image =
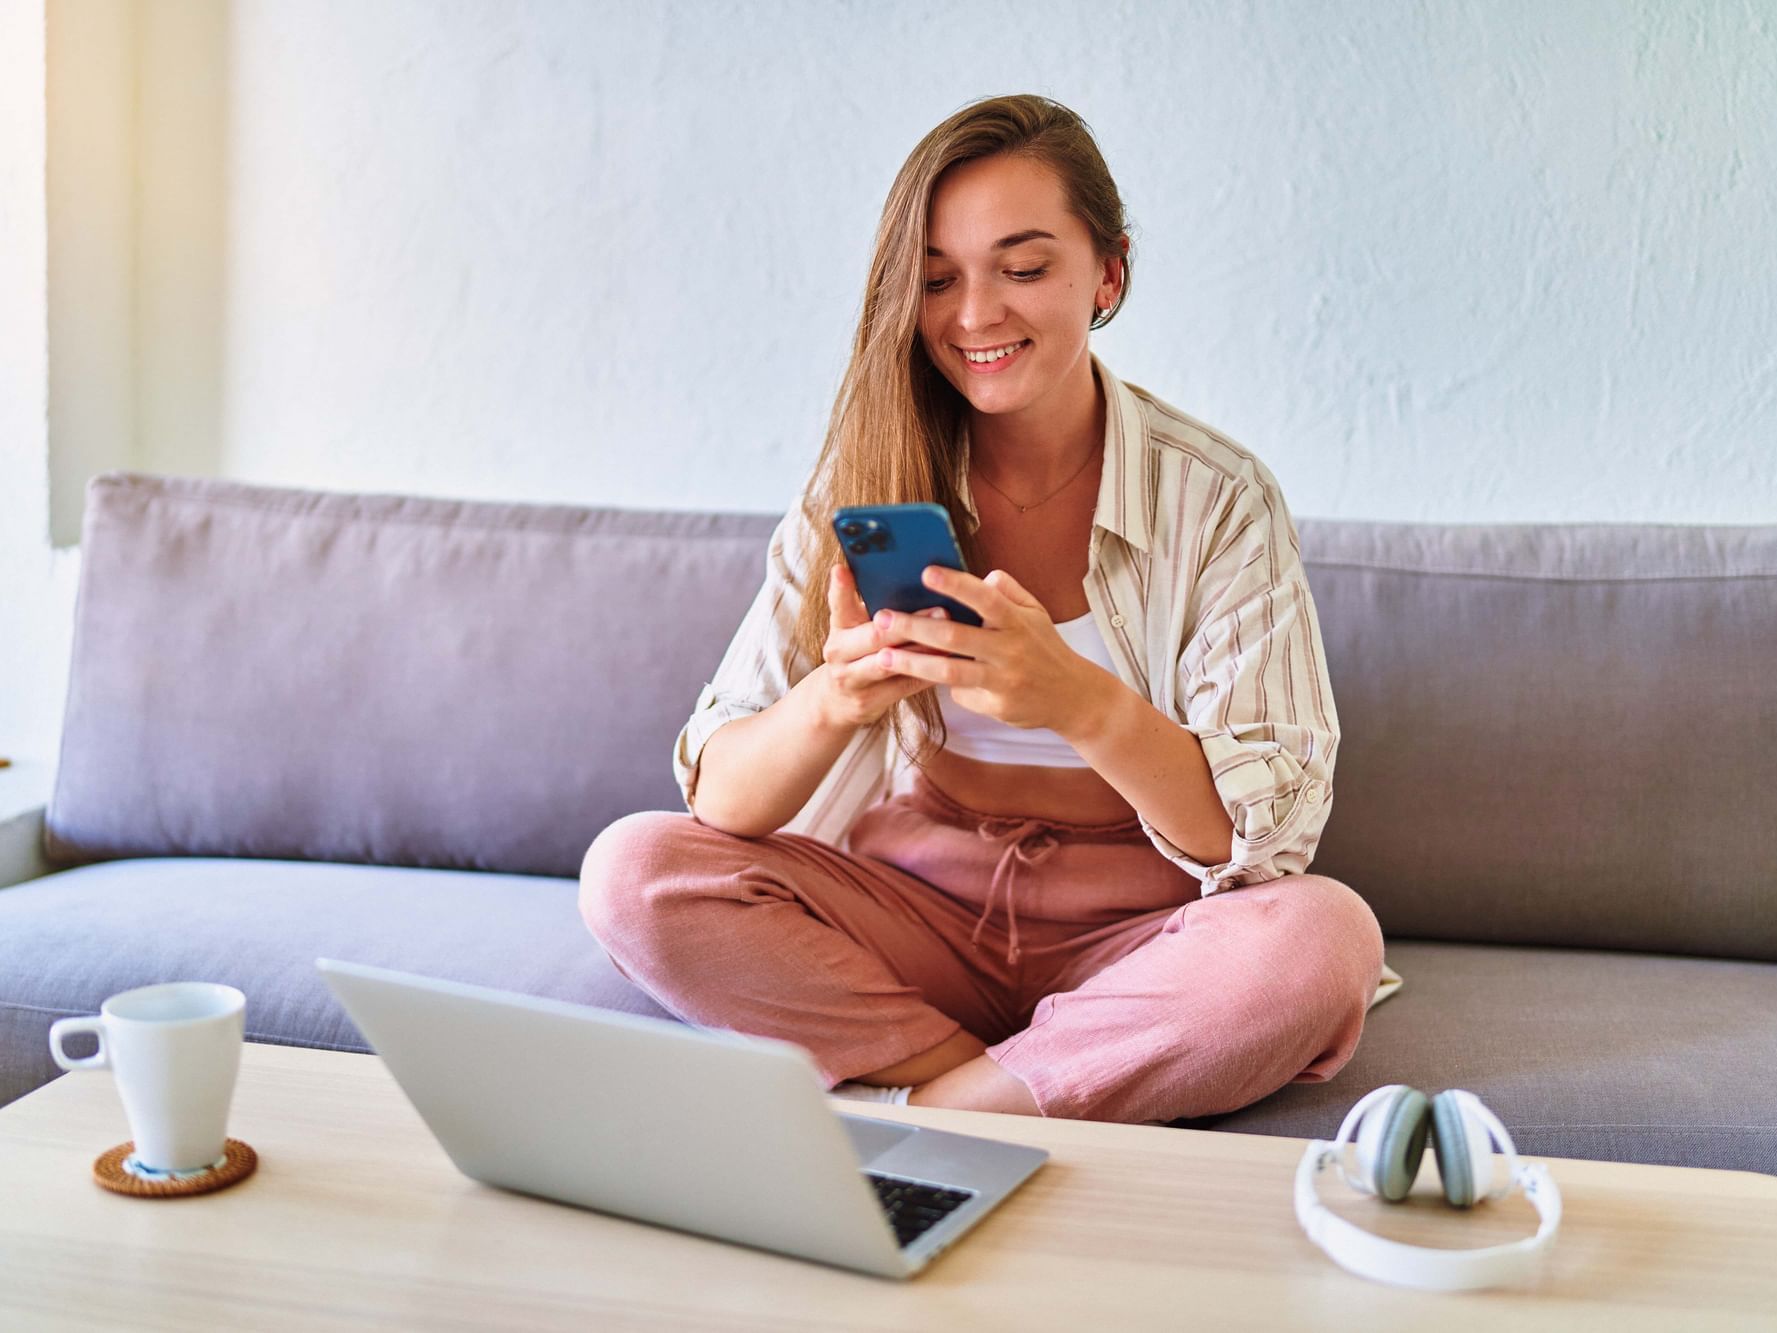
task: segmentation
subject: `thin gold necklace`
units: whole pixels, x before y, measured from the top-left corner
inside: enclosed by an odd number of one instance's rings
[[[1095,448],[1089,451],[1081,465],[1071,476],[1058,487],[1042,498],[1028,504],[1020,504],[999,487],[977,466],[976,471],[981,480],[1010,503],[1022,514],[1043,504],[1054,498],[1069,486],[1079,477],[1098,454],[1098,450]]]

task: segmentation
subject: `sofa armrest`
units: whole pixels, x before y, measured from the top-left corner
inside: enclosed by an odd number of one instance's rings
[[[0,820],[0,889],[50,873],[56,868],[43,855],[43,829],[46,806],[39,805]]]
[[[53,770],[50,765],[20,761],[0,770],[0,889],[48,874],[58,868],[46,858],[44,850],[44,826],[48,796],[53,784]]]

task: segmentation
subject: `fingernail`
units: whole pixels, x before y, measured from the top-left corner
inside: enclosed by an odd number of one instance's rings
[[[893,621],[893,614],[889,611],[885,610],[879,612],[875,618],[875,622],[879,628],[886,629],[891,628]]]
[[[938,619],[947,619],[947,612],[941,606],[936,608],[932,608],[930,613],[933,618]]]

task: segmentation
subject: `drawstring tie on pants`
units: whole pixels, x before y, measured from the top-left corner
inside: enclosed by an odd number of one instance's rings
[[[977,827],[977,834],[986,841],[1003,843],[1004,847],[991,880],[984,907],[971,936],[971,944],[978,949],[981,933],[992,913],[996,896],[1000,895],[1003,884],[1008,940],[1007,965],[1016,965],[1021,956],[1013,893],[1013,884],[1018,865],[1034,866],[1052,853],[1059,844],[1052,830],[1054,826],[1041,819],[1030,818],[1021,820],[985,819]]]

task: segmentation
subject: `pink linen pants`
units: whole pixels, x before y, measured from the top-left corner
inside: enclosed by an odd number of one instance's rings
[[[929,1050],[964,1029],[988,1044],[987,1056],[1025,1082],[1043,1115],[1133,1123],[1231,1112],[1291,1083],[1329,1080],[1355,1052],[1383,961],[1376,919],[1356,892],[1329,877],[1298,874],[1201,898],[1199,882],[1158,854],[1135,822],[1092,826],[982,815],[957,805],[921,776],[912,791],[870,808],[855,823],[848,852],[793,833],[748,840],[712,829],[684,813],[629,815],[603,831],[586,855],[580,900],[583,918],[619,970],[677,1016],[694,1023],[791,1041],[807,1049],[830,1086]]]

